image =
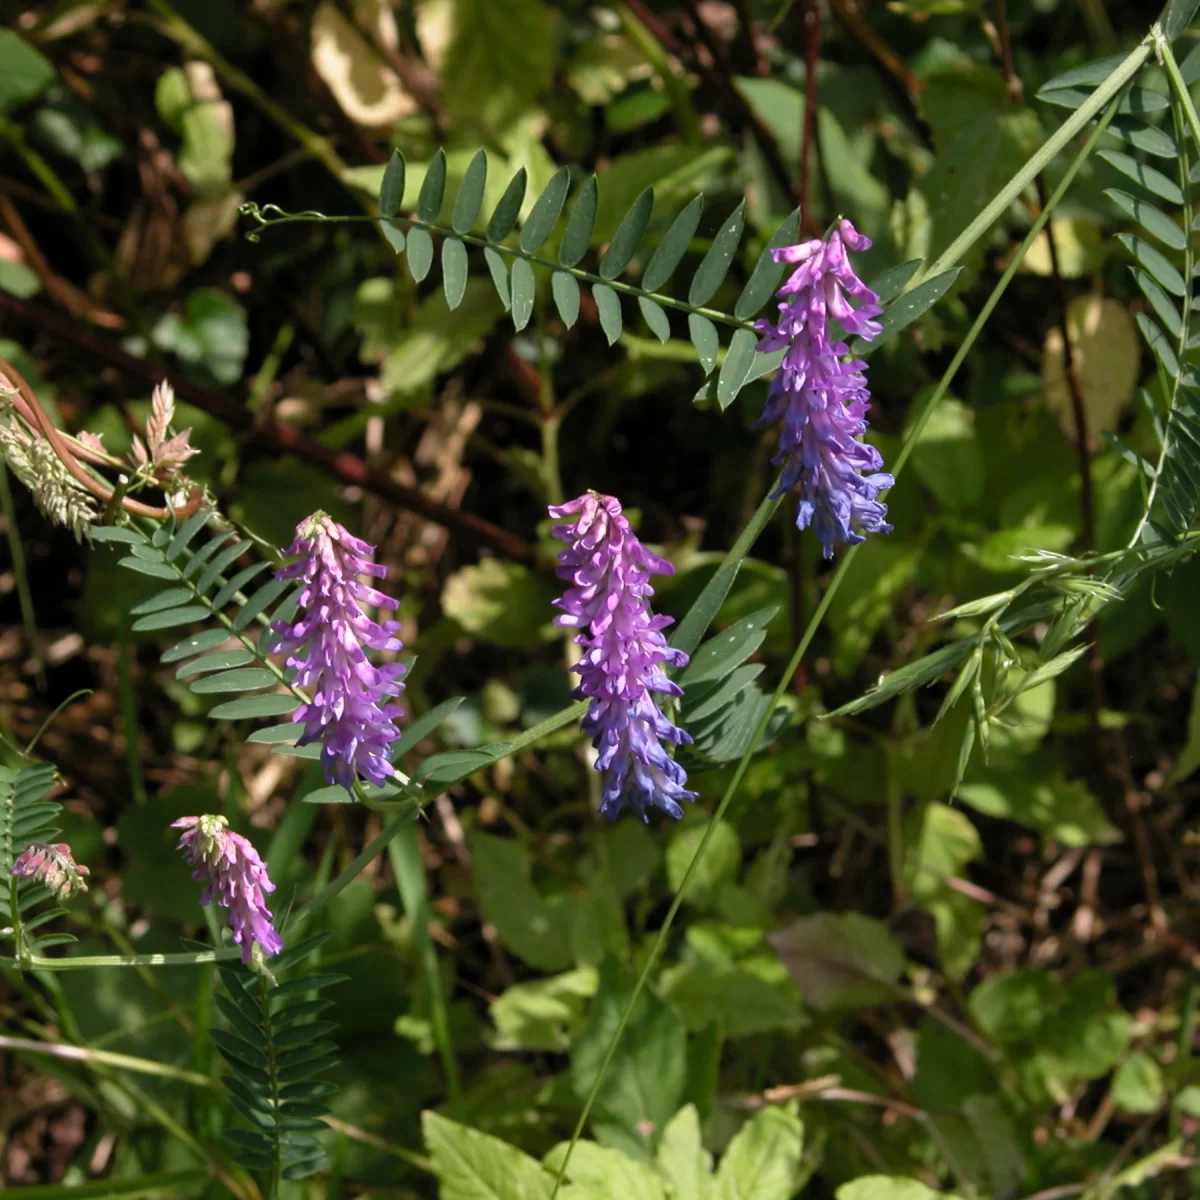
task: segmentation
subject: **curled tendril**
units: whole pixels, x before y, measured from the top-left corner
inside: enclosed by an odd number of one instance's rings
[[[9,362],[0,357],[0,385],[8,384],[5,390],[19,417],[44,440],[74,480],[103,504],[118,503],[127,513],[152,519],[185,518],[197,512],[204,500],[202,488],[194,485],[183,505],[179,507],[158,507],[146,504],[123,494],[121,489],[112,487],[84,468],[80,459],[96,462],[100,455],[81,448],[55,427],[28,382]]]

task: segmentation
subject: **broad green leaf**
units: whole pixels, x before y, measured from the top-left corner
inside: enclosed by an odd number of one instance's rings
[[[935,1191],[919,1181],[899,1176],[867,1175],[841,1185],[836,1192],[836,1200],[960,1200],[959,1196]]]
[[[751,368],[756,364],[758,357],[756,348],[758,337],[754,331],[742,328],[735,331],[720,370],[717,385],[717,400],[722,411],[726,410],[749,379]]]
[[[734,315],[744,320],[755,317],[776,290],[790,268],[787,263],[776,263],[772,251],[795,244],[798,238],[799,222],[799,211],[795,210],[777,229],[762,252],[752,274],[735,305]]]
[[[703,211],[703,195],[697,195],[678,215],[651,257],[642,278],[642,287],[651,292],[656,292],[666,283],[686,253],[697,228]]]
[[[479,563],[462,567],[447,578],[441,594],[442,611],[446,617],[458,623],[467,634],[482,641],[503,646],[534,649],[557,635],[551,620],[555,590],[550,580],[520,564],[496,558],[484,558]]]
[[[430,164],[418,194],[417,214],[423,222],[436,222],[440,213],[444,199],[447,169],[445,152],[439,147]],[[409,241],[411,246],[412,237],[410,233]]]
[[[620,1197],[624,1200],[667,1200],[664,1181],[651,1167],[632,1158],[621,1150],[587,1141],[579,1141],[569,1160],[566,1179],[586,1189],[591,1188],[597,1197]],[[566,1155],[568,1143],[563,1142],[552,1148],[543,1159],[544,1166],[556,1176]]]
[[[649,989],[641,993],[600,1089],[592,1120],[616,1126],[647,1150],[679,1107],[686,1079],[686,1029],[676,1012]],[[571,1047],[570,1077],[576,1096],[587,1096],[596,1080],[611,1040],[632,996],[632,982],[621,975],[611,957],[601,968],[600,987],[586,1025]]]
[[[741,201],[723,223],[695,274],[689,287],[688,302],[695,306],[703,306],[709,301],[725,278],[735,255],[744,229],[746,212],[745,201]]]
[[[407,236],[407,260],[411,274],[417,282],[424,281],[432,267],[434,250],[432,236],[423,228],[415,227],[410,230]]]
[[[497,205],[489,222],[486,235],[488,241],[495,243],[503,242],[514,228],[523,205],[528,178],[526,168],[522,166],[511,180]]]
[[[559,250],[559,261],[563,266],[574,267],[585,256],[590,244],[596,216],[598,197],[597,177],[592,173],[584,183],[577,196],[561,240]]]
[[[638,302],[639,310],[651,330],[664,345],[670,339],[671,333],[669,318],[663,308],[657,303],[645,296],[638,296]]]
[[[536,284],[532,266],[525,258],[515,258],[512,265],[511,288],[511,309],[514,327],[518,333],[525,328],[532,315],[536,293]]]
[[[1186,238],[1180,226],[1159,209],[1148,202],[1137,198],[1119,189],[1111,188],[1104,193],[1111,201],[1169,249],[1180,251],[1186,248]]]
[[[406,166],[404,158],[399,151],[393,150],[385,169],[379,195],[379,210],[383,217],[394,217],[402,204],[405,186]]]
[[[975,428],[975,413],[959,400],[951,396],[944,396],[930,415],[913,450],[913,467],[923,483],[943,506],[954,510],[969,509],[982,498],[985,484],[984,462]]]
[[[47,58],[11,29],[2,29],[0,33],[0,115],[6,115],[18,107],[42,94],[56,79],[55,67]]]
[[[613,280],[623,272],[636,252],[648,226],[654,204],[654,193],[652,188],[646,188],[637,198],[623,218],[600,262],[599,273],[605,280]]]
[[[1120,1110],[1139,1114],[1148,1114],[1158,1111],[1165,1099],[1165,1089],[1162,1069],[1156,1059],[1147,1053],[1139,1051],[1132,1054],[1117,1068],[1112,1082],[1111,1095],[1113,1101]]]
[[[655,1161],[658,1168],[673,1186],[677,1197],[692,1200],[711,1200],[713,1194],[712,1157],[703,1145],[698,1111],[693,1104],[688,1104],[673,1117],[663,1131],[656,1153]]]
[[[440,1200],[549,1200],[554,1184],[554,1177],[523,1152],[499,1139],[459,1124],[426,1110],[422,1115],[423,1136],[438,1180]]]
[[[540,249],[552,232],[562,210],[570,183],[570,170],[563,166],[552,178],[535,203],[523,227],[520,239],[521,249],[527,254],[534,254]]]
[[[472,159],[464,175],[457,194],[452,215],[452,227],[456,233],[462,234],[470,232],[479,216],[484,196],[487,172],[487,152],[480,148]]]
[[[716,826],[701,858],[692,871],[685,899],[696,907],[708,908],[715,899],[715,893],[720,884],[734,878],[740,865],[741,847],[736,831],[727,822],[721,821]],[[696,855],[709,826],[705,822],[687,825],[673,834],[667,848],[665,861],[668,881],[673,891],[678,891]]]
[[[442,243],[442,260],[443,284],[448,307],[452,310],[456,309],[462,301],[465,292],[469,267],[466,246],[456,238],[445,238]]]
[[[1182,205],[1184,197],[1179,185],[1160,171],[1121,152],[1105,150],[1098,152],[1098,156],[1126,176],[1150,192],[1173,205]]]
[[[711,320],[698,313],[690,313],[688,319],[689,334],[701,365],[706,375],[711,373],[716,364],[719,347],[719,334]]]
[[[790,1200],[798,1184],[802,1150],[803,1127],[798,1118],[786,1110],[767,1106],[758,1112],[738,1130],[727,1147],[716,1172],[714,1194],[716,1200]]]
[[[874,919],[859,913],[850,912],[842,914],[824,913],[796,920],[768,938],[789,971],[808,1004],[820,1010],[866,1007],[888,1002],[895,996],[892,986],[904,971],[904,951],[887,927]]]
[[[597,993],[598,975],[594,967],[582,967],[566,973],[510,985],[490,1006],[490,1013],[496,1029],[496,1036],[488,1041],[492,1049],[506,1051],[565,1053],[583,1025],[586,1003]]]
[[[592,287],[592,294],[597,306],[600,323],[610,346],[620,337],[623,325],[620,301],[616,292],[606,284],[595,283]]]
[[[568,329],[573,327],[578,317],[580,304],[580,289],[577,279],[563,271],[554,271],[551,281],[553,297],[560,316]]]

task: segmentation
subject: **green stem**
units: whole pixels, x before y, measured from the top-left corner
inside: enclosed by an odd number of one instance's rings
[[[856,545],[844,556],[789,661],[711,820],[678,888],[641,971],[573,1131],[568,1150],[560,1166],[550,1200],[556,1198],[564,1180],[573,1150],[583,1131],[632,1012],[664,948],[692,876],[737,791],[769,723],[839,589],[858,550]],[[922,415],[909,434],[891,471],[898,478],[927,424],[1028,251],[1117,110],[1119,101],[1113,103],[1065,172],[1062,180],[1029,230],[1019,250],[996,285],[943,376]]]
[[[168,1078],[194,1086],[211,1087],[216,1085],[216,1081],[209,1077],[143,1058],[124,1054],[65,1043],[43,1042],[31,1039],[0,1036],[0,1049],[25,1053],[50,1055],[61,1059],[103,1064],[137,1073]]]
[[[108,955],[50,958],[34,955],[23,962],[17,959],[1,960],[0,966],[59,972],[97,968],[130,967],[195,966],[240,959],[240,950],[235,947],[220,950],[163,954]]]

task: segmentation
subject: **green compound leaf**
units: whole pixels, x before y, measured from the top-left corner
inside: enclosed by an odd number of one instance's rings
[[[652,256],[643,275],[642,284],[647,291],[657,292],[673,273],[686,253],[700,221],[704,205],[703,195],[698,195],[680,212]]]
[[[224,670],[245,665],[255,661],[255,654],[244,646],[203,655],[180,667],[176,673],[176,678],[182,680],[209,671]]]
[[[225,692],[248,692],[276,686],[279,682],[278,678],[273,672],[257,667],[226,670],[196,681],[190,685],[191,691],[198,694],[213,694]]]
[[[442,264],[444,293],[450,310],[457,309],[465,293],[469,269],[468,257],[465,245],[456,238],[446,238],[442,244]]]
[[[212,509],[203,508],[186,520],[172,538],[165,552],[165,557],[168,562],[173,561],[189,544],[200,530],[207,524],[214,514]]]
[[[444,150],[439,148],[429,166],[418,196],[417,213],[421,220],[428,223],[436,222],[443,204],[447,172],[447,164]]]
[[[509,311],[511,304],[508,274],[508,267],[502,255],[489,245],[484,250],[484,256],[493,284],[505,311]]]
[[[177,643],[165,651],[160,657],[160,661],[165,664],[173,663],[216,648],[229,641],[231,636],[227,630],[217,629],[197,633]]]
[[[380,227],[385,238],[395,254],[402,254],[406,247],[406,237],[403,227],[395,220],[389,219],[382,222]]]
[[[402,736],[392,747],[393,760],[397,760],[414,747],[419,741],[430,733],[457,710],[464,701],[465,697],[455,697],[442,703],[413,721],[406,727]]]
[[[597,177],[593,174],[585,181],[576,199],[559,247],[559,262],[564,266],[573,267],[583,258],[589,247],[595,222],[598,200],[598,190]]]
[[[551,282],[553,297],[560,316],[568,329],[573,327],[578,317],[580,306],[580,288],[576,278],[562,271],[554,271]]]
[[[530,263],[522,258],[516,258],[512,265],[511,294],[511,309],[515,331],[519,332],[525,328],[531,317],[535,299],[536,287],[533,269]]]
[[[1157,284],[1148,273],[1137,268],[1130,268],[1135,280],[1156,314],[1163,323],[1170,335],[1177,341],[1182,336],[1183,328],[1182,315],[1166,291]]]
[[[1176,158],[1180,154],[1173,138],[1159,129],[1147,125],[1133,118],[1115,118],[1109,125],[1107,131],[1126,143],[1153,155],[1164,158]]]
[[[527,185],[527,172],[523,166],[509,183],[488,224],[486,235],[488,241],[495,243],[503,242],[514,229],[523,204]]]
[[[156,578],[165,579],[174,581],[179,578],[178,572],[172,567],[164,563],[136,557],[127,557],[119,560],[118,565],[122,566],[137,573]]]
[[[465,173],[457,194],[453,211],[451,224],[455,232],[462,234],[470,231],[478,218],[482,205],[486,183],[487,171],[487,155],[481,148],[472,159]]]
[[[176,607],[192,599],[194,594],[190,586],[166,589],[140,604],[130,609],[130,615],[135,616],[158,612],[165,609]]]
[[[797,209],[777,229],[762,252],[752,274],[735,305],[734,314],[737,318],[748,319],[756,316],[777,288],[790,268],[787,263],[775,263],[772,250],[794,245],[798,237],[800,215]]]
[[[272,694],[272,695],[248,697],[218,705],[209,712],[211,719],[240,720],[283,715],[294,711],[301,703],[299,698],[290,694]]]
[[[434,250],[432,238],[428,231],[418,226],[410,230],[407,236],[407,260],[410,271],[415,281],[420,282],[426,278],[432,266]]]
[[[238,572],[225,583],[217,594],[210,602],[211,608],[215,611],[220,610],[254,578],[265,570],[269,569],[269,563],[261,562],[252,565]]]
[[[520,244],[522,251],[528,254],[537,253],[549,236],[561,213],[570,184],[570,173],[568,168],[562,167],[552,178],[534,205],[521,233]]]
[[[1159,209],[1146,201],[1137,198],[1119,189],[1111,188],[1104,192],[1113,203],[1169,249],[1179,251],[1186,249],[1187,240],[1180,226]]]
[[[1184,196],[1179,186],[1163,173],[1123,153],[1108,150],[1098,152],[1097,156],[1150,192],[1171,204],[1183,205]]]
[[[688,316],[689,334],[701,365],[706,375],[712,371],[716,363],[719,349],[719,334],[712,321],[700,314],[693,313]]]
[[[669,318],[661,306],[646,296],[638,296],[638,302],[639,310],[651,330],[658,338],[660,342],[664,344],[670,339],[671,333]]]
[[[1169,292],[1181,298],[1186,296],[1187,290],[1183,277],[1177,268],[1166,259],[1164,255],[1148,242],[1133,235],[1123,233],[1117,235],[1119,241],[1126,247],[1137,263],[1147,271],[1151,277]]]
[[[888,307],[880,321],[881,330],[874,340],[868,343],[857,337],[851,344],[851,352],[862,357],[870,355],[892,336],[924,314],[946,293],[955,281],[962,268],[956,267],[929,279],[903,294]]]
[[[648,187],[641,192],[621,221],[611,242],[600,262],[599,273],[606,280],[616,279],[625,269],[635,254],[649,224],[654,204],[654,189]]]
[[[132,630],[137,632],[167,629],[206,619],[212,614],[206,605],[188,605],[142,617],[131,626]]]
[[[145,545],[147,540],[139,531],[125,527],[113,526],[99,526],[91,529],[91,536],[93,541],[124,544],[129,545]]]
[[[689,289],[688,302],[695,306],[703,306],[709,301],[725,278],[734,258],[744,229],[746,216],[746,202],[742,200],[722,225],[694,276]]]
[[[592,285],[592,293],[598,309],[600,323],[610,346],[620,337],[623,326],[622,312],[619,298],[616,292],[606,284],[597,283]]]
[[[392,217],[396,215],[403,200],[406,176],[406,166],[404,158],[399,151],[393,150],[384,172],[379,197],[379,210],[382,217]]]

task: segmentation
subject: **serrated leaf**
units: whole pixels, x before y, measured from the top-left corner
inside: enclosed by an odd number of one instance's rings
[[[526,168],[522,167],[510,181],[489,222],[486,234],[487,240],[494,243],[502,242],[512,231],[515,226],[523,204],[527,183],[527,175]]]
[[[651,330],[658,338],[660,342],[664,344],[670,339],[671,333],[669,318],[661,306],[647,296],[639,295],[638,300],[639,310]]]
[[[551,282],[553,297],[560,316],[568,329],[572,328],[578,318],[580,305],[580,290],[577,279],[563,271],[554,271]]]
[[[789,268],[788,263],[776,263],[772,251],[797,243],[800,214],[796,209],[774,233],[761,254],[751,275],[734,308],[734,315],[742,320],[755,317],[776,290]]]
[[[738,329],[734,333],[721,368],[717,385],[717,400],[722,411],[726,410],[736,397],[749,378],[751,366],[755,365],[758,336],[753,330]]]
[[[470,231],[478,218],[481,208],[485,189],[487,173],[487,156],[484,150],[480,148],[472,159],[465,172],[456,197],[451,224],[455,232],[462,234]]]
[[[484,257],[495,289],[506,312],[510,310],[511,302],[508,275],[508,268],[503,257],[496,250],[489,246],[484,249]]]
[[[423,1134],[438,1180],[442,1200],[548,1200],[554,1188],[554,1177],[534,1160],[514,1146],[474,1129],[456,1123],[427,1110],[422,1115]]]
[[[595,222],[598,200],[598,187],[596,175],[592,174],[584,183],[576,199],[559,246],[559,261],[563,266],[574,267],[583,258],[589,247]]]
[[[196,681],[189,686],[192,692],[199,694],[213,694],[225,692],[247,692],[277,685],[279,681],[273,673],[263,668],[250,667],[241,669],[229,669]]]
[[[962,268],[956,267],[926,280],[898,298],[887,308],[880,321],[881,331],[872,342],[865,342],[860,338],[856,338],[851,345],[851,352],[861,357],[870,355],[892,336],[929,310],[952,286]]]
[[[647,291],[656,292],[671,276],[686,253],[698,226],[703,210],[703,195],[697,195],[678,215],[650,259],[642,278],[642,285]]]
[[[653,188],[648,187],[640,193],[621,221],[600,263],[599,274],[606,280],[616,279],[626,268],[636,252],[648,226],[654,203]]]
[[[511,294],[511,309],[515,331],[519,332],[525,328],[531,317],[535,301],[536,285],[532,265],[524,258],[516,258],[512,265]]]
[[[420,282],[426,278],[432,266],[434,250],[432,237],[427,230],[418,227],[410,230],[407,237],[407,260],[410,271],[415,281]]]
[[[215,648],[222,645],[230,640],[230,634],[226,629],[204,631],[193,635],[173,645],[160,656],[160,661],[166,665]]]
[[[688,294],[688,302],[695,306],[703,306],[709,301],[725,278],[735,256],[745,225],[746,205],[743,199],[725,221],[714,238],[712,244],[693,277]]]
[[[248,697],[218,705],[208,712],[212,719],[234,720],[249,719],[282,715],[294,711],[301,703],[298,697],[290,694],[274,694],[270,695]]]
[[[443,204],[447,171],[446,155],[440,147],[429,165],[418,196],[417,213],[421,220],[428,223],[436,222]],[[410,234],[410,254],[412,239]]]
[[[616,292],[606,284],[595,283],[592,287],[592,294],[597,306],[600,323],[610,346],[620,337],[623,326],[622,312],[619,298]]]
[[[689,334],[701,365],[706,375],[712,372],[717,360],[719,345],[719,334],[711,320],[701,314],[691,313],[688,318]]]
[[[456,309],[462,301],[465,292],[469,268],[467,251],[463,243],[455,238],[445,238],[442,243],[442,265],[444,290],[447,303],[451,310]]]
[[[1177,183],[1158,170],[1121,152],[1105,150],[1098,152],[1098,156],[1126,176],[1147,190],[1173,205],[1182,205],[1184,198],[1183,193]]]
[[[399,151],[393,150],[385,169],[381,184],[379,199],[379,210],[382,217],[394,217],[399,210],[405,191],[406,163]]]
[[[1186,238],[1180,226],[1160,210],[1148,202],[1137,198],[1119,189],[1111,188],[1104,193],[1114,204],[1132,218],[1148,232],[1170,249],[1180,251],[1186,248]]]
[[[188,605],[143,617],[133,623],[131,629],[136,632],[158,630],[172,628],[206,619],[212,615],[205,605]]]
[[[561,213],[570,184],[570,173],[568,168],[562,167],[552,178],[536,201],[522,230],[520,238],[521,249],[527,254],[536,253],[548,239]]]

